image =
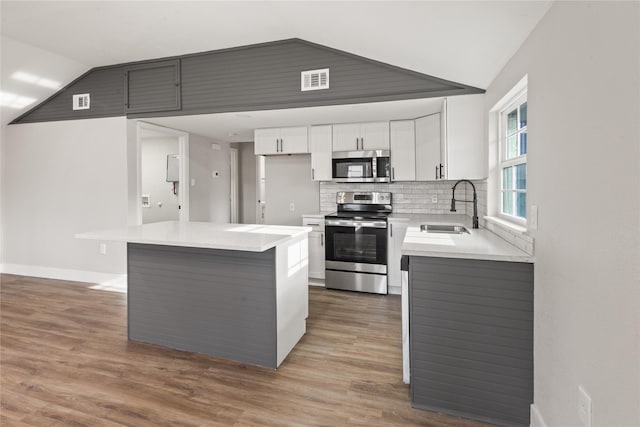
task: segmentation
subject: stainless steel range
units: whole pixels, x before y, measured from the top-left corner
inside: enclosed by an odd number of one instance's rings
[[[327,288],[383,294],[388,294],[387,275],[387,216],[392,212],[391,193],[385,192],[338,192],[336,196],[337,213],[325,216],[325,226],[326,240],[325,255],[326,265],[325,284]]]

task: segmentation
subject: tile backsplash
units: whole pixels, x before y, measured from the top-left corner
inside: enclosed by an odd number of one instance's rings
[[[398,182],[386,184],[380,183],[346,184],[326,182],[320,182],[320,207],[322,211],[336,211],[336,192],[341,191],[380,191],[392,193],[393,209],[394,213],[429,214],[450,214],[452,188],[456,181],[436,181],[434,182]],[[526,233],[518,232],[498,222],[488,222],[484,219],[487,214],[487,180],[474,180],[478,201],[478,214],[480,227],[486,228],[517,247],[531,255],[534,255],[534,239]],[[473,200],[473,193],[471,185],[462,182],[456,189],[456,208],[458,214],[466,214],[470,219],[473,215],[472,203],[458,202],[458,200]],[[435,204],[432,199],[433,195],[438,198]]]
[[[320,207],[322,211],[334,211],[336,207],[336,192],[341,191],[379,191],[392,193],[393,211],[397,213],[428,214],[450,214],[452,187],[455,181],[437,181],[433,182],[410,182],[380,183],[367,183],[357,184],[320,182]],[[486,180],[474,182],[478,195],[478,214],[482,226],[484,214],[486,216]],[[456,199],[472,200],[471,186],[467,184],[460,184],[456,190]],[[457,212],[471,216],[473,211],[470,203],[456,203]],[[432,201],[434,196],[438,198],[436,202]],[[465,195],[465,186],[467,190]]]

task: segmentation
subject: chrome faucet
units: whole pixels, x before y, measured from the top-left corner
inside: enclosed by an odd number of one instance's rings
[[[477,204],[477,196],[476,189],[473,183],[467,179],[463,179],[456,182],[452,188],[452,194],[451,207],[450,212],[456,212],[456,208],[455,205],[456,201],[455,196],[455,191],[458,184],[462,182],[466,182],[472,185],[473,191],[473,200],[456,200],[462,202],[473,202],[473,215],[472,219],[473,223],[473,229],[479,229],[478,223]]]

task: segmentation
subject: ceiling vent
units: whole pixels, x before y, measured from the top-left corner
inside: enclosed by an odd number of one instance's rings
[[[309,91],[314,90],[329,89],[329,70],[327,67],[326,69],[322,69],[305,71],[301,72],[301,91]]]
[[[81,110],[90,109],[90,94],[86,93],[88,94],[81,94],[73,95],[73,110]]]

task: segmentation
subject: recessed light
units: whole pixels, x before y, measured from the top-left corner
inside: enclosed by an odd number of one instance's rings
[[[228,135],[230,137],[234,137],[238,135],[236,132],[229,132]]]

